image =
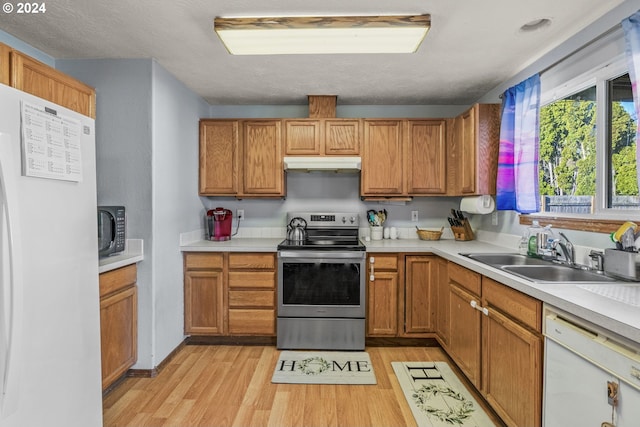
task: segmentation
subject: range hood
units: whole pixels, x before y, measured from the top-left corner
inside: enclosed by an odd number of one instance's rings
[[[290,171],[329,171],[345,173],[359,173],[361,169],[361,158],[358,156],[297,156],[293,157],[284,157],[284,169]]]

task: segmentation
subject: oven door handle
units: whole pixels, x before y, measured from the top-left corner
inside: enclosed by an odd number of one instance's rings
[[[278,258],[292,258],[316,260],[321,259],[328,259],[326,258],[334,259],[347,260],[351,259],[360,261],[365,258],[365,251],[350,251],[346,252],[334,251],[296,251],[282,250],[278,252]]]

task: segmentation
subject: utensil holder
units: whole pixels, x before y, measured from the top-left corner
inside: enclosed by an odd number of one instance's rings
[[[450,226],[453,233],[455,240],[461,241],[465,241],[474,240],[475,238],[473,231],[467,219],[462,219],[464,220],[459,220],[462,222],[462,226]]]
[[[371,240],[382,240],[383,238],[383,227],[381,226],[370,226],[370,236]]]

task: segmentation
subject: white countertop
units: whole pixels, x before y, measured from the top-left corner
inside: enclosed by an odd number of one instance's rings
[[[620,302],[579,287],[584,284],[556,283],[535,283],[460,255],[458,253],[481,252],[516,252],[515,248],[496,245],[477,240],[469,241],[460,241],[445,239],[437,241],[424,241],[417,239],[366,241],[367,252],[411,252],[432,253],[470,269],[551,305],[582,318],[640,344],[640,307]],[[182,252],[224,251],[261,252],[275,252],[282,238],[238,238],[223,242],[213,242],[202,240],[181,245]],[[640,283],[615,282],[601,285],[606,286],[626,285],[640,288]]]
[[[109,271],[135,263],[142,261],[144,259],[143,240],[141,239],[127,239],[124,252],[115,255],[102,258],[99,259],[99,273],[103,273]]]

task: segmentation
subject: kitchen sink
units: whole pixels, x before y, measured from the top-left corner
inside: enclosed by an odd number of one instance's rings
[[[543,283],[605,283],[614,282],[619,280],[593,271],[576,268],[567,265],[555,263],[551,261],[538,258],[529,257],[518,253],[459,253],[466,257],[502,270],[534,282]]]
[[[514,265],[502,266],[501,269],[532,281],[539,282],[573,282],[614,282],[618,280],[593,271],[577,269],[567,266],[547,263],[549,265]]]
[[[496,267],[508,265],[551,265],[551,262],[537,258],[533,258],[517,253],[467,253],[462,255],[474,260]]]

